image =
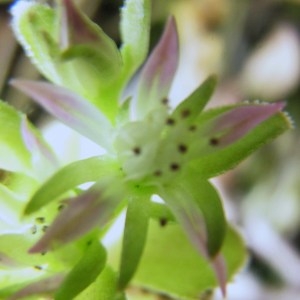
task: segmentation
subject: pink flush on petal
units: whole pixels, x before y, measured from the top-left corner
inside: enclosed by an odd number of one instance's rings
[[[58,246],[70,242],[88,232],[97,225],[102,225],[107,221],[115,206],[115,201],[112,201],[103,196],[103,191],[99,190],[88,190],[88,191],[69,201],[68,206],[62,210],[62,211],[47,230],[44,235],[29,251],[31,253],[45,252],[54,246]]]
[[[241,138],[251,130],[262,122],[266,120],[270,117],[283,109],[285,105],[283,102],[276,102],[278,103],[265,104],[247,105],[234,108],[230,111],[222,115],[216,120],[215,125],[212,131],[212,134],[216,134],[220,133],[220,137],[216,137],[217,141],[217,145],[225,146],[234,142]]]
[[[80,11],[77,9],[72,0],[63,0],[62,3],[61,29],[60,35],[61,43],[61,48],[67,48],[70,43],[80,44],[89,43],[93,43],[98,42],[99,37],[95,31],[91,27],[87,22],[87,21]]]
[[[168,21],[164,32],[158,44],[154,49],[151,54],[141,72],[136,101],[137,101],[137,114],[144,114],[148,112],[150,108],[160,103],[163,98],[167,97],[176,71],[178,64],[179,56],[178,35],[175,20],[172,16]]]

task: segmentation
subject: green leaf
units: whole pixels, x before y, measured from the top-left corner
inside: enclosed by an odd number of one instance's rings
[[[154,292],[166,294],[177,299],[199,299],[200,295],[206,291],[217,286],[217,281],[208,261],[204,258],[200,256],[196,249],[192,246],[179,226],[174,224],[170,224],[162,227],[152,220],[150,228],[146,247],[137,272],[133,282],[133,286],[142,287]],[[246,256],[246,250],[242,239],[234,229],[228,228],[221,252],[224,256],[227,267],[229,278],[232,278],[245,262]]]
[[[55,299],[58,300],[72,299],[92,283],[94,282],[100,273],[103,269],[105,265],[106,259],[106,252],[102,245],[96,240],[94,240],[87,247],[86,251],[81,259],[74,267],[64,280],[62,284],[58,290],[55,295]]]
[[[255,127],[244,136],[234,143],[224,148],[213,151],[211,153],[194,160],[190,164],[191,167],[196,170],[200,177],[205,178],[210,178],[218,175],[234,167],[260,147],[274,139],[287,130],[291,128],[291,122],[285,114],[280,112]]]
[[[22,115],[13,108],[8,105],[2,101],[0,101],[0,128],[1,126],[0,135],[0,169],[2,169],[14,172],[21,172],[29,174],[32,172],[31,167],[31,155],[27,149],[22,137],[21,131]]]
[[[88,182],[94,182],[103,177],[115,172],[119,170],[117,163],[115,161],[105,157],[99,157],[97,156],[72,163],[66,166],[60,170],[55,174],[43,185],[38,189],[29,202],[26,207],[24,213],[26,214],[30,214],[36,211],[45,205],[54,200],[61,195],[69,190],[74,188],[81,184]]]
[[[148,227],[149,215],[149,198],[144,199],[138,198],[130,199],[127,210],[126,215],[125,227],[124,231],[122,251],[120,269],[120,275],[118,284],[120,289],[124,289],[134,274],[136,270],[142,254],[146,240]]]
[[[16,37],[23,47],[27,55],[42,74],[50,80],[58,84],[62,82],[61,74],[58,73],[57,67],[55,61],[59,53],[58,45],[55,42],[58,32],[56,26],[57,25],[56,20],[55,11],[48,6],[33,2],[19,1],[11,8],[12,18],[12,27],[16,36]]]
[[[117,300],[118,293],[117,286],[117,274],[108,266],[107,265],[104,269],[94,282],[74,299],[77,300],[89,300],[93,299],[110,300]]]
[[[124,73],[127,78],[134,73],[136,69],[140,66],[146,57],[148,50],[150,30],[151,0],[126,0],[121,12],[121,21],[120,26],[122,39],[123,45],[122,43],[121,54],[123,59],[124,65]]]

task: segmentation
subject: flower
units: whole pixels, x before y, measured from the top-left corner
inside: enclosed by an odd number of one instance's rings
[[[127,1],[123,14],[125,20],[122,24],[124,43],[120,51],[104,32],[94,24],[74,6],[71,0],[64,0],[57,6],[59,13],[47,6],[31,2],[19,1],[12,9],[14,30],[19,40],[39,70],[50,82],[13,79],[11,84],[32,98],[56,118],[96,143],[105,150],[105,154],[75,162],[60,169],[49,177],[34,192],[24,211],[25,215],[30,215],[56,203],[66,196],[64,208],[55,218],[41,238],[29,249],[30,253],[41,253],[55,249],[59,246],[88,236],[97,228],[106,226],[120,207],[128,205],[118,285],[123,290],[133,276],[143,252],[151,211],[153,195],[159,195],[164,201],[160,208],[180,224],[199,253],[211,262],[224,295],[227,279],[226,264],[221,250],[226,233],[227,225],[220,198],[208,179],[233,167],[267,140],[275,137],[290,126],[282,111],[284,103],[262,104],[245,103],[206,111],[205,106],[212,94],[216,83],[215,75],[210,77],[176,107],[172,107],[168,97],[176,71],[179,58],[179,45],[175,19],[171,17],[158,44],[140,70],[135,73],[146,54],[138,48],[144,49],[148,41],[129,38],[127,15],[132,9],[135,13],[142,1]],[[79,185],[86,182],[95,182],[87,191],[77,189]],[[143,17],[141,34],[145,32],[147,17]],[[39,144],[29,137],[25,139],[34,146]],[[135,228],[139,228],[139,236],[134,240]],[[98,229],[93,237],[100,235]]]

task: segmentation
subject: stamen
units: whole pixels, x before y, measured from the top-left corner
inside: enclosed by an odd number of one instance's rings
[[[161,102],[163,105],[167,105],[169,103],[169,99],[167,98],[163,98],[161,101]]]
[[[189,127],[189,131],[193,131],[192,132],[196,131],[197,128],[196,125],[192,125]]]
[[[174,125],[175,124],[175,120],[173,118],[169,118],[166,120],[166,124],[169,125]]]
[[[134,147],[132,150],[135,155],[137,155],[141,154],[141,148],[139,147]]]
[[[192,112],[188,109],[185,109],[181,111],[181,117],[183,118],[187,118],[191,113]]]
[[[170,163],[170,168],[172,171],[176,171],[180,169],[180,165],[176,163],[172,163],[171,165]]]
[[[43,217],[37,217],[35,220],[36,222],[41,224],[45,222],[45,218]]]
[[[188,149],[188,147],[184,144],[179,144],[178,147],[178,151],[181,153],[186,153]]]
[[[215,138],[211,138],[209,142],[211,146],[217,146],[219,143],[219,139]]]
[[[167,219],[166,218],[162,218],[158,221],[160,222],[160,226],[163,227],[167,225]]]
[[[154,172],[154,176],[159,177],[162,175],[162,171],[160,170],[158,170]]]

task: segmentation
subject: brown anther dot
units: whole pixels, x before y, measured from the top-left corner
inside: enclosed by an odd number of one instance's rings
[[[42,270],[42,267],[37,265],[33,267],[37,270]]]
[[[185,109],[181,111],[181,117],[183,118],[187,118],[191,113],[192,112],[188,109]]]
[[[45,225],[42,227],[42,231],[45,232],[46,232],[49,226]]]
[[[170,169],[173,171],[175,171],[179,170],[180,167],[179,164],[175,163],[173,163],[170,165]]]
[[[196,131],[197,127],[195,125],[191,125],[189,128],[189,130],[193,132],[194,131]]]
[[[141,154],[141,148],[137,147],[134,147],[136,148],[132,148],[134,149],[132,150],[135,155],[137,155]]]
[[[167,225],[167,219],[165,218],[160,218],[159,223],[160,221],[160,226],[163,227]]]
[[[163,98],[161,101],[163,105],[167,105],[169,102],[168,98]]]
[[[219,139],[215,138],[211,138],[209,142],[211,144],[209,145],[216,146],[219,144]]]
[[[166,120],[166,124],[169,125],[174,125],[175,124],[175,120],[173,118],[169,118]]]
[[[178,147],[179,152],[182,153],[186,153],[188,148],[187,147],[187,146],[183,144],[179,144]]]
[[[45,218],[43,217],[37,217],[35,220],[36,222],[41,224],[45,222]]]
[[[154,176],[158,177],[162,175],[162,171],[160,170],[158,170],[154,172]]]

